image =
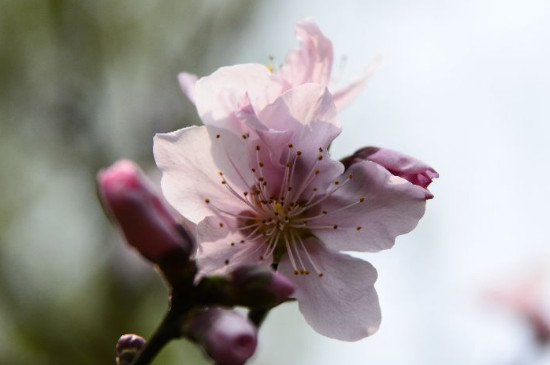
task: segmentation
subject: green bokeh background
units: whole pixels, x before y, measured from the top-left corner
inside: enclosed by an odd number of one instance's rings
[[[123,156],[134,160],[155,176],[151,147],[153,134],[199,123],[193,108],[180,91],[176,78],[178,72],[186,69],[203,75],[224,64],[224,54],[255,7],[255,1],[111,1],[107,0],[87,1],[53,0],[43,1],[4,0],[0,4],[0,314],[0,364],[114,364],[114,344],[122,333],[135,332],[148,337],[162,316],[167,300],[167,291],[154,270],[126,247],[104,215],[95,195],[95,173]],[[169,345],[155,363],[160,364],[182,363],[199,364],[204,362],[199,351],[181,341]]]

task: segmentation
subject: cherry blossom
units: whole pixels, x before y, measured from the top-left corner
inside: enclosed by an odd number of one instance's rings
[[[257,109],[258,101],[251,91],[257,84],[250,79],[243,79],[242,90],[249,91],[240,101],[239,112],[205,126],[184,128],[171,133],[156,135],[154,145],[155,160],[163,172],[162,187],[167,200],[185,217],[197,224],[197,240],[200,247],[197,260],[202,274],[225,273],[240,265],[255,264],[270,265],[288,277],[295,287],[294,295],[307,322],[320,334],[343,340],[354,341],[373,334],[379,326],[381,318],[377,295],[374,287],[377,271],[367,262],[340,252],[349,251],[375,252],[393,247],[396,236],[412,231],[424,213],[426,193],[407,180],[393,174],[379,164],[367,160],[354,163],[346,169],[342,163],[330,157],[328,147],[341,130],[334,102],[326,87],[316,84],[303,84],[282,93],[269,104]]]

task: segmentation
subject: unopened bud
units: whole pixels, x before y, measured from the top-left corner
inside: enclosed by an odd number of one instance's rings
[[[427,190],[433,179],[439,177],[439,174],[432,168],[426,164],[412,157],[393,150],[375,147],[365,147],[358,150],[353,154],[341,160],[346,169],[352,165],[361,161],[371,161],[385,168],[394,175],[407,180],[413,184],[418,186],[424,189],[426,193],[426,199],[433,199],[433,194]]]
[[[141,336],[134,334],[126,334],[121,336],[117,342],[116,347],[116,357],[117,365],[130,365],[133,361],[136,356],[141,350],[145,346],[146,342]]]
[[[187,337],[200,345],[211,358],[215,361],[217,365],[242,365],[254,354],[257,344],[257,329],[249,320],[235,311],[231,310],[216,308],[207,308],[195,314],[188,326],[186,333]]]
[[[128,243],[135,248],[146,258],[152,262],[159,263],[168,253],[176,251],[185,253],[188,258],[193,248],[193,244],[188,236],[181,234],[178,230],[178,224],[171,213],[162,197],[154,191],[136,164],[127,160],[121,160],[110,167],[99,172],[97,178],[99,193],[101,199],[120,227]]]
[[[228,274],[228,278],[232,294],[237,304],[250,307],[271,307],[281,303],[289,297],[294,291],[294,287],[290,280],[278,272],[274,271],[267,266],[259,265],[251,265],[249,266],[240,266]]]

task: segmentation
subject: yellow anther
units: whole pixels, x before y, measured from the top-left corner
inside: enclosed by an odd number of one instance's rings
[[[284,215],[283,206],[280,202],[278,202],[274,204],[274,208],[279,214]]]

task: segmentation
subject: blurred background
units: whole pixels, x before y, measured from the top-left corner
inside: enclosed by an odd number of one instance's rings
[[[152,268],[126,246],[105,217],[95,195],[95,172],[122,157],[136,160],[154,178],[158,176],[152,156],[152,135],[201,122],[179,89],[176,74],[184,70],[203,76],[224,65],[248,62],[283,63],[287,52],[296,46],[292,25],[307,16],[313,17],[335,46],[334,80],[345,84],[379,54],[384,60],[364,91],[341,115],[345,130],[333,145],[332,155],[339,159],[366,145],[392,148],[420,158],[442,174],[431,188],[435,195],[416,231],[399,238],[393,250],[363,256],[379,269],[378,289],[383,315],[382,327],[376,335],[356,343],[343,343],[323,337],[308,327],[293,303],[274,310],[261,330],[260,349],[251,364],[351,365],[370,364],[446,364],[499,365],[550,364],[549,352],[534,347],[532,333],[509,297],[531,297],[543,308],[550,308],[549,238],[550,174],[550,2],[542,0],[483,0],[299,1],[138,1],[2,0],[0,10],[0,364],[114,364],[114,344],[121,333],[134,332],[149,337],[166,308],[167,291]],[[154,364],[206,364],[199,351],[180,340],[169,345]],[[488,300],[491,291],[511,293]]]

